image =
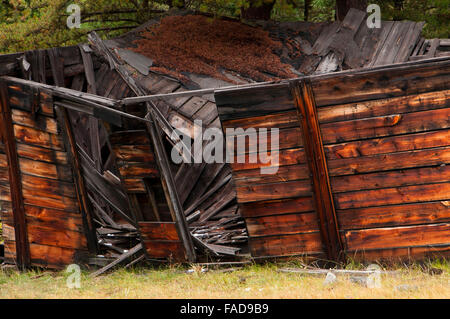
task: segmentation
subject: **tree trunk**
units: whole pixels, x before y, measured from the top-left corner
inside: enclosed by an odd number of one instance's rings
[[[311,6],[311,0],[305,0],[304,17],[304,21],[308,21],[309,19],[309,14]]]
[[[340,21],[344,20],[345,17],[350,9],[351,8],[355,8],[364,11],[366,11],[367,5],[367,0],[336,0],[336,15],[338,20]]]
[[[275,2],[275,0],[270,2],[271,3],[262,3],[264,4],[258,6],[257,1],[253,1],[251,0],[249,8],[241,8],[241,17],[242,19],[251,20],[270,20],[272,10],[274,6]]]

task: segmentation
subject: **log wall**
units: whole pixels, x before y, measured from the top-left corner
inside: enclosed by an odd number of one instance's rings
[[[43,266],[51,268],[59,268],[65,265],[82,260],[86,256],[87,250],[86,237],[83,230],[83,223],[74,183],[73,171],[69,163],[68,153],[63,141],[60,127],[55,117],[52,97],[49,92],[33,90],[29,87],[15,83],[11,83],[1,80],[0,85],[4,88],[1,95],[2,101],[2,144],[0,144],[0,188],[1,220],[3,224],[3,234],[5,238],[5,258],[7,262],[17,263],[21,266]],[[14,153],[17,160],[18,170],[16,175],[11,169],[15,162]],[[12,135],[8,135],[7,129],[10,124]],[[15,197],[10,193],[14,191]],[[19,242],[18,235],[22,238]]]
[[[263,85],[251,88],[216,91],[216,101],[224,128],[279,128],[280,142],[278,173],[264,176],[259,169],[266,164],[236,163],[232,165],[240,209],[246,220],[249,233],[251,252],[254,257],[268,257],[326,253],[330,259],[330,238],[337,234],[334,244],[345,255],[368,260],[381,258],[404,257],[419,258],[429,254],[444,254],[450,250],[450,175],[448,167],[450,159],[450,59],[446,58],[327,75],[308,77],[286,83]],[[308,108],[308,88],[313,112],[301,114],[302,107]],[[323,203],[329,199],[328,190],[332,200],[332,204],[321,213]],[[307,87],[303,93],[294,87]],[[320,132],[316,137],[315,124]],[[312,144],[312,152],[307,146]]]

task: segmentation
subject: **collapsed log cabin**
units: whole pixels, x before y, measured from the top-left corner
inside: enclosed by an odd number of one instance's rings
[[[103,41],[92,33],[88,44],[0,56],[1,135],[0,154],[0,195],[5,261],[22,267],[37,266],[60,268],[71,263],[95,263],[109,268],[121,262],[134,263],[142,259],[191,262],[213,257],[218,260],[302,256],[336,260],[349,256],[370,260],[395,257],[420,258],[427,255],[448,253],[450,245],[450,179],[447,171],[449,139],[449,40],[428,40],[419,37],[423,23],[405,22],[383,22],[380,29],[367,29],[364,12],[351,10],[343,22],[325,23],[291,23],[255,22],[254,27],[265,30],[282,44],[279,57],[300,78],[257,84],[257,79],[223,70],[220,76],[183,72],[183,80],[171,73],[152,71],[153,60],[130,49],[143,31],[158,19],[118,39]],[[170,158],[172,147],[180,144],[179,134],[173,134],[175,128],[184,128],[193,139],[199,118],[203,128],[278,128],[280,133],[279,165],[275,174],[261,175],[262,163],[174,163]],[[225,77],[241,85],[232,89]]]

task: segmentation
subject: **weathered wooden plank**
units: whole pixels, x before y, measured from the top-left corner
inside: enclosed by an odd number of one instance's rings
[[[153,152],[150,145],[120,145],[114,144],[113,149],[118,160],[122,161],[133,162],[148,162],[152,163],[155,161]]]
[[[12,109],[12,117],[13,123],[23,126],[29,127],[49,133],[58,134],[59,132],[57,122],[53,118],[47,117],[40,115],[36,115],[34,118],[31,113],[17,109]]]
[[[323,140],[325,144],[329,144],[355,140],[372,138],[404,134],[422,132],[450,128],[450,108],[402,114],[394,114],[386,116],[331,123],[321,125],[321,131],[323,135]]]
[[[450,107],[450,90],[444,90],[442,91],[428,92],[420,94],[416,94],[391,98],[362,102],[351,103],[342,105],[337,105],[322,107],[318,109],[319,122],[322,124],[326,123],[351,120],[395,114],[399,114],[437,109]]]
[[[247,203],[240,205],[240,212],[243,217],[257,217],[273,215],[280,215],[290,213],[297,213],[310,212],[314,211],[313,202],[311,197],[304,197],[300,198],[277,200]]]
[[[171,260],[180,262],[185,260],[185,257],[183,249],[183,244],[178,241],[144,241],[143,243],[145,247],[147,254],[150,258],[167,258]]]
[[[145,163],[139,162],[118,162],[118,168],[122,177],[129,178],[145,178],[143,177],[154,178],[159,177],[159,171],[154,162],[143,162]]]
[[[76,193],[73,182],[65,182],[57,180],[53,180],[34,176],[23,174],[22,177],[22,185],[23,189],[27,189],[37,197],[42,196],[62,195],[71,198],[76,198]]]
[[[68,157],[66,152],[45,148],[40,147],[32,145],[17,143],[17,152],[20,157],[32,160],[58,164],[64,165],[68,164]]]
[[[317,213],[312,212],[310,213],[296,214],[292,214],[269,216],[254,218],[246,218],[246,223],[248,232],[250,237],[266,236],[286,234],[304,233],[311,232],[318,232],[319,230]]]
[[[337,211],[339,222],[342,230],[369,228],[415,225],[446,222],[450,222],[450,201],[438,201],[436,202],[406,204],[390,206],[370,207],[353,209],[341,210]]]
[[[290,128],[282,129],[277,132],[273,132],[269,129],[266,134],[261,134],[261,131],[249,131],[248,134],[242,135],[237,135],[231,134],[227,135],[227,148],[229,152],[236,155],[250,153],[264,153],[264,151],[270,151],[271,149],[278,150],[303,147],[303,140],[301,130],[298,126],[295,128]],[[273,140],[277,144],[271,145]]]
[[[109,137],[111,145],[149,145],[150,143],[150,138],[149,140],[148,133],[144,130],[131,130],[127,131],[123,131],[111,133]]]
[[[374,155],[417,150],[431,148],[450,146],[450,130],[438,130],[440,131],[435,131],[388,137],[349,142],[345,143],[324,146],[326,155],[328,161],[339,159],[348,158],[355,158]]]
[[[383,248],[383,249],[426,245],[440,245],[445,244],[449,245],[450,237],[450,223],[444,224],[422,225],[417,226],[395,227],[360,230],[354,230],[345,232],[345,236],[348,250],[351,251],[359,250]]]
[[[14,125],[14,130],[15,136],[17,141],[21,143],[30,144],[37,146],[39,146],[56,150],[64,150],[64,145],[61,137],[57,135],[48,133],[31,128],[18,125]]]
[[[281,129],[285,128],[298,127],[298,119],[296,110],[272,114],[247,118],[237,119],[225,121],[221,122],[225,131],[226,128],[240,128],[244,129],[253,128],[257,129],[264,128],[277,128]]]
[[[140,178],[132,179],[134,178],[125,178],[121,180],[124,187],[128,193],[145,193],[146,191],[146,189],[144,181]]]
[[[446,58],[438,58],[431,60],[405,63],[400,65],[379,67],[371,69],[345,72],[340,73],[315,76],[311,77],[315,97],[317,106],[321,106],[351,103],[384,98],[416,94],[433,91],[448,90],[447,84],[450,80],[450,74],[448,70],[450,66],[450,59]]]
[[[70,212],[79,212],[79,207],[75,199],[68,197],[55,194],[41,194],[39,197],[34,190],[29,190],[24,188],[23,191],[24,203],[26,204],[33,205],[45,208],[57,209],[64,210]]]
[[[289,149],[271,152],[267,152],[267,163],[258,156],[255,161],[249,156],[254,156],[254,154],[246,154],[243,158],[242,163],[238,163],[239,158],[234,160],[231,164],[233,171],[245,170],[265,168],[269,168],[277,165],[281,166],[302,164],[306,164],[306,157],[305,152],[303,148],[297,148],[293,149]]]
[[[265,184],[249,186],[239,187],[236,188],[238,203],[244,203],[258,201],[273,200],[278,199],[298,197],[306,197],[312,195],[312,189],[310,180],[291,181],[282,183],[270,184]]]
[[[418,168],[403,170],[399,170],[356,175],[341,176],[332,178],[331,182],[333,193],[338,193],[351,191],[355,191],[393,187],[399,187],[411,185],[415,185],[436,183],[440,183],[450,181],[450,165],[445,166]]]
[[[389,205],[408,203],[412,203],[434,201],[447,201],[450,197],[450,183],[442,183],[422,185],[416,185],[392,188],[388,188],[373,190],[368,190],[335,194],[336,207],[339,209],[345,209]]]
[[[307,165],[303,164],[304,165],[299,165],[279,166],[277,171],[273,174],[261,174],[260,169],[237,171],[233,173],[233,179],[235,183],[236,187],[250,186],[258,184],[278,183],[297,180],[308,179],[310,175]]]
[[[446,164],[450,162],[450,147],[442,147],[438,148],[433,148],[422,150],[409,151],[369,156],[365,156],[357,158],[346,158],[328,161],[329,174],[332,176],[346,175],[355,174],[398,169],[403,169],[424,166],[432,166]]]
[[[83,233],[71,231],[66,229],[62,230],[53,228],[47,228],[40,225],[36,225],[32,223],[27,226],[28,227],[29,237],[30,243],[37,244],[45,245],[63,248],[80,249],[87,247],[86,238]]]
[[[257,257],[271,257],[278,256],[301,255],[311,255],[323,253],[323,249],[320,234],[321,233],[317,232],[315,233],[311,233],[288,235],[284,235],[263,237],[249,238],[249,243],[252,256]]]
[[[56,269],[61,269],[70,264],[80,262],[87,254],[85,250],[80,250],[44,245],[30,243],[31,265]]]
[[[174,222],[139,222],[139,228],[141,232],[141,235],[144,241],[147,240],[168,240],[179,241],[179,238],[176,227]]]
[[[83,229],[82,220],[80,213],[72,213],[67,211],[44,208],[29,205],[25,205],[26,216],[28,224],[34,224],[42,226],[46,228],[61,230],[65,230],[65,229],[81,233],[84,237]]]
[[[26,174],[34,176],[70,182],[73,178],[72,171],[70,167],[65,165],[56,165],[49,163],[35,161],[23,158],[19,158],[20,170],[23,174]]]
[[[351,252],[351,255],[354,260],[363,262],[374,261],[384,261],[392,263],[393,262],[417,260],[427,260],[439,258],[444,258],[450,256],[450,245],[426,245],[428,246],[416,247],[399,248],[385,249],[363,250]]]

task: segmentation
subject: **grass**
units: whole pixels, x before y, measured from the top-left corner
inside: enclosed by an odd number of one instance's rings
[[[292,264],[281,264],[251,265],[228,273],[218,270],[212,270],[201,273],[197,267],[192,267],[195,271],[191,274],[185,273],[188,268],[176,267],[120,269],[97,278],[89,278],[89,272],[82,272],[80,288],[69,289],[65,283],[69,274],[64,272],[32,271],[21,273],[14,271],[0,271],[0,298],[161,298],[165,299],[174,298],[190,299],[201,298],[313,298],[335,298],[350,299],[357,298],[450,298],[450,265],[448,261],[437,260],[422,264],[392,266],[389,270],[400,270],[400,275],[383,275],[381,279],[381,288],[368,288],[352,282],[348,276],[339,276],[337,282],[325,286],[323,277],[320,278],[292,273],[279,273],[278,268],[296,266]],[[443,273],[439,275],[432,275],[423,270],[431,267],[442,269]],[[360,269],[361,265],[353,263],[345,268]]]

